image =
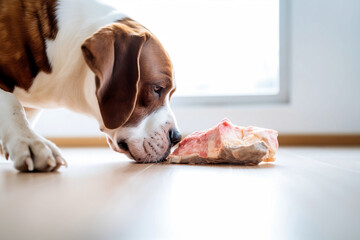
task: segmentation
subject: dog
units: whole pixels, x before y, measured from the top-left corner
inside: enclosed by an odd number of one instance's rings
[[[164,160],[168,155],[172,146],[179,142],[181,138],[174,115],[169,104],[170,99],[176,88],[173,76],[173,66],[167,53],[157,38],[147,29],[139,23],[110,6],[95,0],[5,0],[0,2],[0,148],[5,157],[13,160],[15,168],[21,171],[54,171],[66,163],[59,150],[53,143],[34,132],[30,125],[41,109],[64,107],[73,111],[93,117],[98,121],[100,130],[105,134],[109,145],[113,150],[124,154],[138,162],[156,162]]]

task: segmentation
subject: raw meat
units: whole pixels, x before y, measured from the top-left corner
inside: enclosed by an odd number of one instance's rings
[[[274,156],[278,147],[278,143],[277,139],[278,133],[274,130],[255,127],[240,127],[232,124],[228,119],[224,119],[215,127],[202,132],[195,132],[185,138],[180,142],[178,147],[173,153],[169,155],[168,159],[170,163],[184,163],[197,164],[220,163],[225,163],[251,165],[256,165],[263,161],[266,162],[271,162],[275,160]]]

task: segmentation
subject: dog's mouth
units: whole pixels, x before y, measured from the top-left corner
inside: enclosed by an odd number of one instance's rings
[[[131,152],[128,145],[125,141],[119,141],[118,143],[118,147],[122,150],[121,154],[122,153],[126,154],[129,158],[135,160],[136,162],[136,159],[132,153]]]
[[[107,134],[107,141],[111,149],[117,152],[125,154],[129,158],[134,160],[140,163],[151,163],[162,162],[166,160],[171,151],[171,147],[175,144],[174,140],[173,131],[167,127],[162,127],[150,132],[143,134],[136,134],[137,132],[131,129],[132,131],[128,130],[128,128],[126,132],[123,128],[122,132],[110,133]]]
[[[124,141],[120,141],[119,140],[118,145],[120,149],[125,151],[129,151],[129,149],[128,144]]]
[[[126,154],[130,158],[134,160],[139,163],[152,163],[161,162],[165,161],[171,150],[171,144],[162,142],[161,143],[157,142],[150,141],[146,139],[142,141],[134,141],[136,140],[131,141],[121,140],[117,142],[117,148],[120,150],[116,150],[113,146],[112,149],[118,152]]]

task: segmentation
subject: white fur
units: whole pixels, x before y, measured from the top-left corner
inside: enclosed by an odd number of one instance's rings
[[[27,91],[16,87],[12,95],[0,89],[0,136],[2,149],[5,154],[10,153],[10,158],[15,161],[15,166],[22,171],[25,167],[30,171],[34,169],[43,170],[52,170],[65,163],[59,151],[54,144],[34,133],[26,120],[22,106],[34,108],[45,108],[64,107],[74,111],[94,117],[99,122],[99,126],[111,140],[110,146],[116,151],[122,152],[116,144],[119,139],[126,139],[132,151],[132,155],[136,158],[141,158],[145,161],[157,161],[165,151],[161,150],[157,154],[151,153],[149,157],[144,155],[145,145],[155,133],[162,132],[161,137],[157,137],[157,142],[161,147],[169,146],[167,134],[170,128],[176,127],[175,120],[169,105],[168,98],[165,105],[154,113],[142,120],[138,127],[120,128],[113,130],[106,129],[103,123],[95,94],[95,86],[94,75],[84,61],[81,50],[82,42],[100,28],[113,22],[122,19],[126,16],[109,6],[94,0],[60,0],[56,12],[59,31],[55,40],[46,42],[48,58],[52,67],[51,75],[41,72],[35,77],[32,87]],[[30,148],[33,154],[31,159]]]

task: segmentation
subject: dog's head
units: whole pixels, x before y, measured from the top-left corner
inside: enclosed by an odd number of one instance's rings
[[[177,128],[175,119],[169,104],[170,98],[175,89],[172,65],[168,55],[158,40],[145,28],[131,19],[125,19],[102,28],[86,40],[82,45],[82,49],[85,60],[91,70],[95,73],[96,95],[102,119],[99,127],[107,136],[107,140],[111,148],[118,152],[124,153],[138,162],[154,162],[164,160],[170,152],[170,148],[180,140],[181,136]]]

